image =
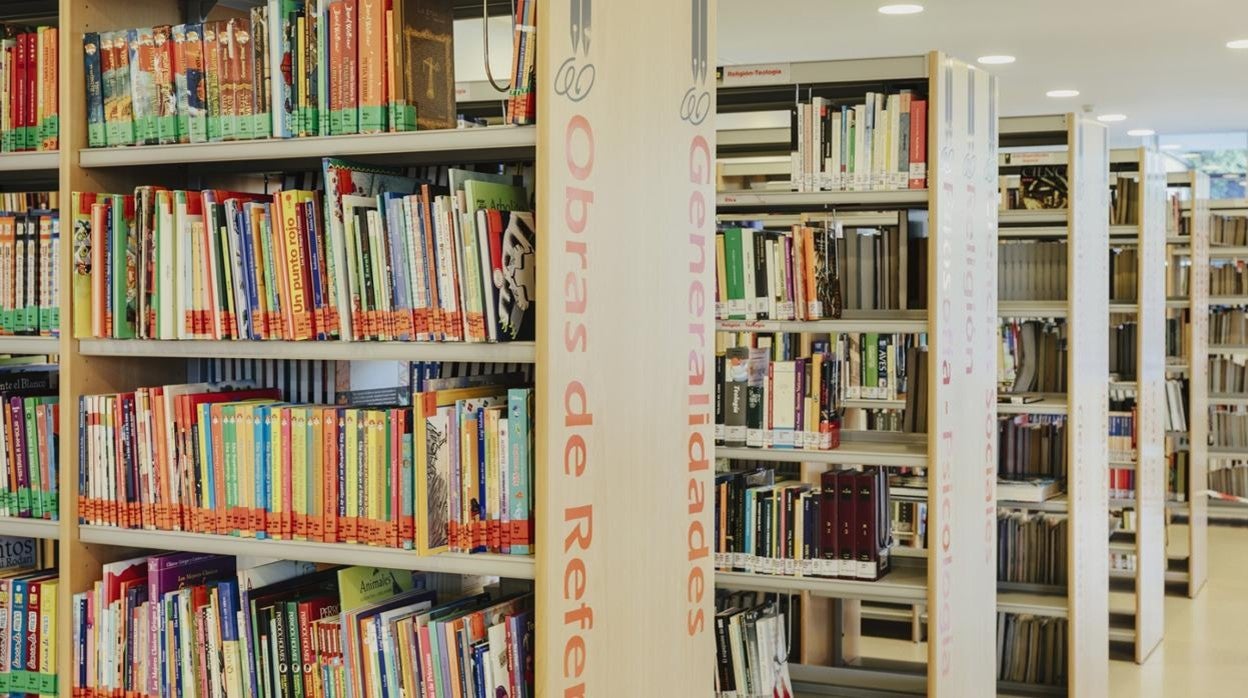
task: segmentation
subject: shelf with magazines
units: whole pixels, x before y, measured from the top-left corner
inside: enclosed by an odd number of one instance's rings
[[[117,573],[176,559],[226,559],[239,573],[213,582],[211,609],[238,602],[240,614],[295,612],[304,577],[348,616],[344,571],[371,571],[367,612],[411,611],[413,603],[474,622],[485,613],[490,639],[474,635],[472,660],[458,663],[454,685],[494,694],[470,674],[489,650],[508,657],[509,695],[609,694],[611,665],[651,667],[629,684],[638,694],[708,694],[712,674],[686,670],[713,658],[711,560],[689,554],[686,531],[710,531],[713,512],[686,495],[711,483],[709,418],[712,387],[690,363],[706,368],[713,329],[711,307],[666,303],[673,297],[705,296],[715,268],[690,264],[691,255],[713,260],[713,220],[686,221],[685,205],[635,208],[637,201],[698,200],[705,210],[713,196],[714,8],[694,12],[654,0],[595,8],[597,26],[636,36],[657,20],[685,37],[640,55],[610,41],[590,41],[591,17],[566,3],[485,3],[513,27],[511,75],[492,74],[503,90],[457,83],[451,11],[481,13],[482,3],[450,0],[345,7],[346,3],[216,5],[175,0],[59,5],[59,26],[72,38],[59,103],[70,113],[57,155],[61,198],[73,211],[75,264],[61,263],[58,280],[69,296],[54,349],[62,365],[59,466],[60,525],[62,580],[58,634],[67,641],[100,631],[75,611],[89,600],[132,611],[165,607],[105,596]],[[646,551],[611,544],[602,523],[620,500],[648,514],[633,528],[649,542]],[[643,590],[605,583],[629,575],[655,579],[678,573],[698,586]],[[246,584],[282,584],[281,606],[246,606]],[[659,75],[634,86],[594,84],[594,73]],[[591,647],[573,676],[557,669],[565,646]],[[688,91],[705,107],[696,119],[672,108]],[[283,581],[256,583],[256,562],[281,567]],[[130,74],[153,83],[107,84],[131,54]],[[79,676],[74,650],[58,656],[62,676]],[[657,642],[672,662],[660,667],[643,656]],[[400,647],[378,640],[369,647],[389,662]],[[317,632],[302,616],[290,616],[290,630]],[[129,102],[124,110],[100,109],[108,97]],[[648,379],[679,387],[655,396]],[[337,670],[351,676],[361,665],[348,658]],[[661,617],[692,619],[663,631]],[[637,179],[637,170],[658,165],[658,176]],[[515,642],[493,646],[496,627]],[[574,72],[567,86],[553,78],[564,68]],[[649,379],[621,369],[637,361]],[[112,683],[72,688],[111,692]],[[610,631],[586,639],[590,624]],[[690,52],[704,59],[689,72]]]
[[[1109,153],[1105,128],[1076,114],[1049,116],[1001,118],[1000,122],[1001,166],[999,174],[998,334],[997,476],[998,606],[1044,617],[1079,618],[1108,617],[1107,492],[1105,475],[1110,452],[1100,426],[1108,415],[1107,377],[1109,300],[1104,261],[1112,232],[1104,194],[1108,191]],[[1071,669],[1067,695],[1099,695],[1107,690],[1109,643],[1104,624],[1084,623],[1070,625],[1065,652]],[[1140,226],[1112,228],[1140,245]],[[1042,312],[1027,312],[1028,306],[1040,307]]]
[[[1110,489],[1118,495],[1110,498],[1110,509],[1132,508],[1135,533],[1131,540],[1131,551],[1118,555],[1136,570],[1133,593],[1136,607],[1130,653],[1137,663],[1145,662],[1164,637],[1166,516],[1167,430],[1172,417],[1167,401],[1182,386],[1178,378],[1167,382],[1166,365],[1167,289],[1154,280],[1167,269],[1166,239],[1173,207],[1166,196],[1166,176],[1161,154],[1146,148],[1116,150],[1111,153],[1109,212],[1112,222],[1135,225],[1139,234],[1128,246],[1111,238],[1109,245],[1110,306],[1107,318],[1110,325],[1109,369],[1113,380],[1135,383],[1130,391],[1107,385],[1110,401]]]
[[[993,408],[982,396],[992,392],[991,376],[967,367],[991,365],[991,329],[981,309],[992,302],[993,273],[963,252],[985,249],[995,235],[985,211],[995,193],[974,187],[957,168],[942,171],[932,164],[939,155],[996,162],[990,116],[996,90],[992,77],[961,62],[935,54],[907,58],[791,63],[782,80],[740,78],[750,66],[724,67],[718,91],[719,151],[717,200],[719,275],[716,349],[723,413],[717,425],[717,494],[723,506],[741,507],[741,519],[756,515],[747,500],[769,508],[782,497],[802,503],[801,529],[836,498],[853,496],[881,539],[839,543],[802,537],[802,546],[746,552],[745,533],[722,531],[714,585],[727,600],[752,592],[799,595],[801,654],[790,659],[795,690],[862,690],[904,686],[991,693],[991,676],[977,670],[971,657],[991,655],[996,610],[986,600],[994,582],[988,556],[929,556],[917,537],[944,527],[963,550],[979,550],[990,513],[982,510],[984,468],[964,467],[985,459],[981,426]],[[926,607],[934,633],[930,647],[957,646],[955,653],[930,651],[927,664],[900,667],[853,656],[864,603]],[[949,305],[928,280],[948,265],[978,282]],[[858,515],[848,500],[817,515],[843,522]],[[963,367],[943,383],[927,368],[947,359]],[[943,196],[941,187],[975,191],[975,204]],[[964,103],[974,93],[973,111],[946,112],[942,100]],[[798,139],[777,137],[789,114]],[[769,481],[770,498],[750,488],[758,479]],[[969,346],[951,338],[973,330],[978,339]],[[768,128],[737,128],[757,116]]]
[[[1167,584],[1181,584],[1187,597],[1196,598],[1206,583],[1208,566],[1207,537],[1208,500],[1204,493],[1209,487],[1210,409],[1219,404],[1211,393],[1209,316],[1211,304],[1222,302],[1211,293],[1212,276],[1215,272],[1211,265],[1211,219],[1208,209],[1209,179],[1196,171],[1168,175],[1169,201],[1167,220],[1167,295],[1182,299],[1176,306],[1167,305],[1167,354],[1178,357],[1187,370],[1180,379],[1167,380],[1169,403],[1168,428],[1178,428],[1178,436],[1167,436],[1167,506],[1178,505],[1173,510],[1187,520],[1183,568],[1166,572]]]

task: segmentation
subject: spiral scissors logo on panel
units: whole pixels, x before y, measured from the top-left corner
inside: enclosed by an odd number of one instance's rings
[[[565,59],[554,73],[553,82],[555,93],[574,102],[582,101],[592,90],[597,72],[592,63],[579,64],[577,52],[588,58],[591,35],[592,19],[592,0],[570,0],[570,17],[569,28],[573,55]]]
[[[709,32],[708,0],[690,0],[691,16],[691,79],[695,84],[687,90],[682,100],[680,110],[680,118],[692,125],[700,125],[710,113],[711,105],[711,96],[705,85],[708,70]]]

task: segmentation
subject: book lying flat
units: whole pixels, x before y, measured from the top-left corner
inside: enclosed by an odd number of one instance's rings
[[[1045,478],[1034,478],[1023,480],[1009,480],[999,479],[997,483],[997,501],[1006,501],[1029,502],[1036,503],[1046,501],[1062,492],[1062,483],[1057,480]]]

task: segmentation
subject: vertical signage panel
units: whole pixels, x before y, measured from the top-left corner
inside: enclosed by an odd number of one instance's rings
[[[537,210],[539,230],[537,461],[537,694],[543,696],[709,696],[714,670],[713,566],[713,398],[715,6],[714,0],[639,0],[627,3],[602,0],[539,1]]]
[[[996,628],[994,607],[996,550],[996,458],[997,190],[997,136],[996,81],[989,74],[939,54],[931,55],[929,153],[936,166],[929,171],[929,186],[932,190],[929,289],[929,358],[934,378],[929,397],[929,458],[934,465],[929,473],[929,627],[933,640],[929,648],[929,696],[991,695],[996,692],[994,667]]]
[[[1070,418],[1068,448],[1069,563],[1068,568],[1069,620],[1068,631],[1069,695],[1075,697],[1105,696],[1108,691],[1108,551],[1107,547],[1108,393],[1108,229],[1109,225],[1108,142],[1104,126],[1074,117],[1069,132],[1069,193],[1068,298],[1071,305],[1068,322],[1068,370],[1067,381]]]

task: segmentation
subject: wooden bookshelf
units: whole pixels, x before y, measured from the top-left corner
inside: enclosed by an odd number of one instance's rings
[[[925,56],[876,60],[791,63],[783,80],[744,86],[720,85],[719,112],[772,109],[799,94],[827,89],[843,96],[894,85],[919,87],[928,97],[928,190],[803,192],[722,189],[717,193],[718,215],[729,220],[829,211],[865,212],[927,208],[929,217],[928,308],[944,311],[881,318],[847,312],[841,320],[806,323],[717,323],[720,331],[779,331],[811,334],[852,331],[928,333],[930,363],[958,366],[947,384],[934,379],[928,384],[929,429],[917,444],[862,442],[847,434],[840,448],[817,452],[746,448],[716,448],[716,458],[795,462],[803,480],[811,482],[832,464],[925,466],[931,489],[927,493],[929,541],[941,547],[941,554],[894,556],[893,569],[877,582],[716,572],[715,584],[722,588],[802,593],[802,663],[790,667],[797,691],[827,692],[829,685],[854,690],[900,691],[940,696],[992,694],[996,684],[990,656],[995,656],[995,610],[989,602],[995,571],[983,532],[995,526],[995,508],[984,505],[983,493],[993,485],[995,434],[989,434],[987,451],[982,425],[995,421],[994,379],[996,282],[995,227],[988,213],[996,197],[995,188],[980,185],[986,179],[995,182],[995,78],[936,52]],[[881,665],[858,655],[861,601],[925,606],[931,634],[926,665]],[[789,138],[769,131],[719,134],[720,180],[738,173],[721,158],[736,154],[788,156]],[[971,289],[943,287],[936,281],[938,268],[958,279],[974,278]],[[787,168],[768,162],[751,173],[787,176]],[[973,178],[952,162],[977,162]],[[963,338],[968,330],[975,335],[969,347]],[[957,303],[941,304],[956,293]],[[974,104],[972,111],[952,106]]]
[[[1169,237],[1169,264],[1188,264],[1189,293],[1172,312],[1187,315],[1189,356],[1183,357],[1188,368],[1187,426],[1189,430],[1184,440],[1189,451],[1188,460],[1187,487],[1182,501],[1168,503],[1181,514],[1185,513],[1188,525],[1186,565],[1172,576],[1167,572],[1168,581],[1182,583],[1189,598],[1197,598],[1207,581],[1208,559],[1207,533],[1209,500],[1204,494],[1208,487],[1209,428],[1209,406],[1216,404],[1248,404],[1248,397],[1211,395],[1209,391],[1208,363],[1209,349],[1209,307],[1214,298],[1210,295],[1209,180],[1207,175],[1197,172],[1171,173],[1168,182],[1172,188],[1182,189],[1192,213],[1188,235]],[[1217,298],[1218,303],[1238,303],[1235,297]]]
[[[1157,283],[1165,275],[1167,195],[1164,164],[1158,152],[1145,148],[1112,151],[1111,156],[1112,169],[1135,177],[1140,185],[1136,214],[1138,235],[1128,243],[1137,249],[1137,301],[1133,303],[1136,326],[1136,376],[1135,380],[1136,458],[1134,465],[1134,498],[1125,500],[1122,506],[1135,509],[1136,528],[1132,546],[1136,561],[1134,580],[1134,632],[1131,643],[1134,661],[1143,663],[1160,644],[1164,635],[1164,604],[1166,559],[1165,508],[1166,490],[1165,417],[1167,408],[1165,338],[1166,301],[1164,284]],[[1121,312],[1115,303],[1110,303],[1110,314]],[[1111,240],[1111,246],[1121,243]]]
[[[690,355],[711,361],[713,264],[713,231],[715,11],[692,16],[687,7],[655,0],[595,7],[596,27],[610,27],[608,38],[574,43],[567,28],[576,23],[567,4],[538,0],[544,40],[537,44],[538,126],[124,148],[87,149],[81,35],[85,32],[182,22],[201,5],[173,0],[104,0],[59,4],[62,150],[50,157],[0,158],[0,170],[45,167],[58,174],[62,203],[67,208],[71,191],[127,191],[142,183],[194,189],[238,173],[318,170],[325,155],[398,165],[535,161],[538,231],[537,341],[515,344],[79,341],[72,337],[72,307],[63,306],[60,341],[12,340],[12,346],[61,356],[61,512],[57,525],[0,521],[0,530],[38,530],[61,541],[60,676],[69,677],[73,670],[71,594],[87,590],[99,577],[101,564],[141,549],[202,551],[532,580],[536,596],[536,695],[611,695],[624,682],[638,695],[705,695],[711,693],[714,646],[711,560],[688,547],[713,529],[711,511],[690,493],[711,490],[712,420],[693,421],[713,409],[713,385],[702,372],[690,372]],[[324,360],[436,360],[535,364],[536,556],[417,554],[411,551],[77,525],[77,405],[81,396],[182,380],[194,357]],[[611,37],[651,35],[655,26],[665,27],[665,39],[644,51]],[[565,278],[589,288],[586,304],[565,303]],[[66,252],[59,275],[68,302],[72,276]],[[561,88],[557,71],[570,68],[583,78]],[[564,343],[569,328],[584,332],[584,344]],[[622,584],[622,580],[671,580],[671,584]],[[492,3],[493,12],[509,12],[505,3]],[[679,108],[691,96],[692,111]]]
[[[1002,146],[1018,145],[1045,146],[1065,155],[1070,211],[1002,211],[1001,239],[1054,239],[1047,227],[1055,221],[1065,224],[1067,300],[1059,302],[1067,325],[1067,394],[1045,396],[1052,409],[1022,405],[1000,405],[998,412],[1067,414],[1067,478],[1065,495],[1040,503],[996,502],[1001,507],[1065,514],[1068,518],[1067,586],[1036,589],[1045,606],[1069,619],[1067,650],[1069,666],[1067,696],[1100,696],[1108,693],[1109,607],[1107,498],[1106,469],[1109,463],[1105,429],[1109,396],[1103,387],[1108,373],[1108,319],[1107,254],[1109,241],[1108,194],[1109,152],[1105,127],[1071,113],[1064,115],[1002,118],[1000,129]],[[1011,608],[1018,584],[998,584],[998,607]],[[999,303],[999,317],[1020,317],[1014,303]],[[1033,237],[1030,232],[1038,227],[1040,234]]]

